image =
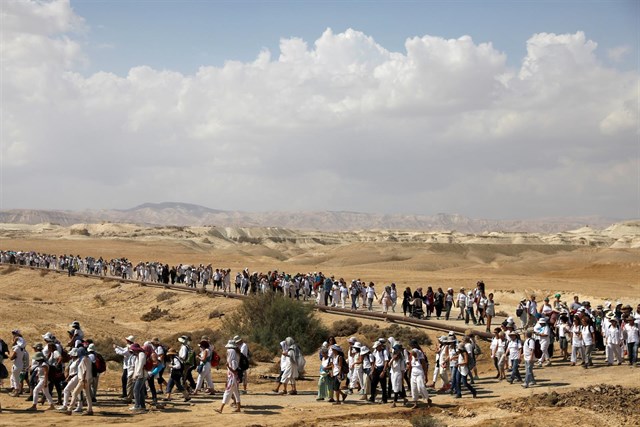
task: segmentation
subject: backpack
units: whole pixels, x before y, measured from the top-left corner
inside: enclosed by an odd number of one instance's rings
[[[0,339],[0,354],[4,355],[9,353],[9,349],[7,344],[4,340]]]
[[[534,357],[538,358],[538,359],[542,357],[542,353],[540,341],[539,339],[536,339],[534,343]]]
[[[516,316],[519,317],[523,314],[524,310],[523,310],[522,306],[519,306],[516,310]]]
[[[218,353],[214,351],[212,351],[211,361],[211,365],[212,367],[216,367],[219,366],[220,361],[220,357]]]
[[[94,361],[95,369],[96,373],[100,374],[105,372],[107,368],[105,359],[104,358],[101,354],[97,353],[95,353],[95,363]]]
[[[183,361],[185,365],[190,366],[195,366],[195,353],[191,347],[187,345],[187,355],[185,360]]]
[[[297,366],[299,374],[303,372],[306,364],[306,361],[300,349],[296,347],[295,352],[295,356],[296,358],[295,362]]]
[[[473,352],[474,358],[479,355],[482,354],[482,351],[479,345],[474,341],[473,344]]]
[[[61,353],[61,363],[66,363],[70,362],[71,358],[67,350],[63,347]]]
[[[145,351],[144,353],[146,357],[146,361],[144,367],[144,368],[146,371],[150,371],[152,370],[154,366],[152,357],[152,353],[150,352]]]
[[[247,371],[249,368],[249,360],[247,356],[246,356],[242,353],[240,353],[239,368],[239,370],[243,371]]]
[[[344,375],[348,375],[349,371],[349,366],[347,361],[346,361],[344,356],[342,356],[341,373]]]

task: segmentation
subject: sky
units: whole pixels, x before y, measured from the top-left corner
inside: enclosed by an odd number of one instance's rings
[[[178,201],[227,210],[264,211],[307,211],[320,210],[426,214],[459,213],[470,217],[504,219],[599,215],[617,218],[640,218],[639,70],[640,1],[259,1],[59,0],[47,1],[7,0],[0,2],[0,208],[75,209],[127,208],[147,202]]]

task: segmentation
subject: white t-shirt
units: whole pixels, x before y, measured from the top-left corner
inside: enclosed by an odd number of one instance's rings
[[[523,346],[522,347],[522,342],[519,340],[515,340],[509,339],[509,342],[507,347],[509,354],[509,359],[512,360],[516,360],[520,358],[520,352]]]
[[[575,347],[582,347],[583,345],[581,330],[581,326],[575,325],[571,327],[572,337],[572,346]]]
[[[529,339],[526,339],[523,347],[523,355],[525,360],[528,361],[532,360],[535,347],[535,340],[531,338],[527,338]]]
[[[593,343],[592,332],[593,334],[594,330],[593,326],[588,325],[590,326],[585,326],[581,327],[581,332],[582,340],[585,346],[592,345]]]
[[[379,368],[384,366],[385,362],[389,360],[390,358],[388,351],[384,349],[380,351],[375,351],[374,350],[373,355],[375,359],[375,367]]]
[[[627,343],[636,343],[640,340],[638,327],[634,324],[632,325],[626,324],[624,328]]]

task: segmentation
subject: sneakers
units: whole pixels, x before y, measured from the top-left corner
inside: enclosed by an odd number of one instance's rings
[[[520,385],[524,388],[528,388],[528,386],[529,385],[525,384]]]

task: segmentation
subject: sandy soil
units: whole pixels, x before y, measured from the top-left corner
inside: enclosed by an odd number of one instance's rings
[[[482,278],[490,291],[496,291],[497,310],[512,313],[517,300],[528,293],[546,295],[559,291],[568,296],[576,293],[597,303],[606,299],[636,303],[640,298],[640,258],[638,249],[599,248],[567,245],[445,244],[362,242],[299,248],[292,246],[238,244],[222,247],[195,244],[192,240],[172,238],[134,240],[126,239],[27,236],[5,237],[0,242],[0,248],[111,257],[125,256],[133,260],[157,260],[169,263],[208,263],[237,270],[246,267],[253,271],[282,270],[290,272],[324,271],[349,280],[357,277],[383,284],[393,281],[400,286],[470,286]],[[210,311],[231,312],[240,302],[236,300],[181,293],[161,302],[156,299],[163,290],[100,280],[23,270],[13,271],[0,267],[0,333],[6,341],[12,328],[20,327],[30,343],[40,340],[38,336],[49,329],[61,337],[71,320],[80,320],[89,336],[97,339],[118,339],[130,334],[146,338],[205,328],[219,329],[221,319],[208,319]],[[409,409],[365,404],[352,395],[342,407],[315,401],[317,362],[311,355],[308,360],[311,379],[300,383],[301,395],[285,397],[272,395],[273,383],[259,376],[269,372],[270,364],[261,364],[250,371],[250,393],[243,397],[244,413],[217,415],[212,410],[219,404],[220,396],[196,398],[192,403],[172,402],[163,410],[155,410],[145,415],[133,416],[116,399],[120,372],[117,364],[110,362],[109,369],[101,380],[101,396],[92,423],[118,424],[165,425],[186,422],[198,426],[218,421],[226,425],[388,425],[409,426],[412,413]],[[559,363],[536,371],[539,387],[528,389],[496,381],[485,351],[480,361],[479,399],[474,400],[465,395],[461,401],[441,394],[433,397],[435,408],[418,410],[450,425],[531,425],[535,419],[574,421],[577,413],[583,425],[639,425],[639,417],[570,407],[546,407],[531,399],[532,412],[515,412],[495,406],[504,399],[527,398],[549,390],[564,393],[579,387],[607,383],[630,387],[639,384],[640,370],[625,366],[601,367],[586,371]],[[23,399],[15,399],[1,392],[1,425],[85,424],[87,417],[69,417],[48,411],[31,414],[23,412],[30,405]],[[175,316],[172,320],[140,321],[140,315],[156,305]],[[342,317],[322,313],[321,319],[328,324]],[[214,372],[214,380],[219,385],[223,380],[223,370]],[[597,354],[596,365],[602,365],[602,354]]]

